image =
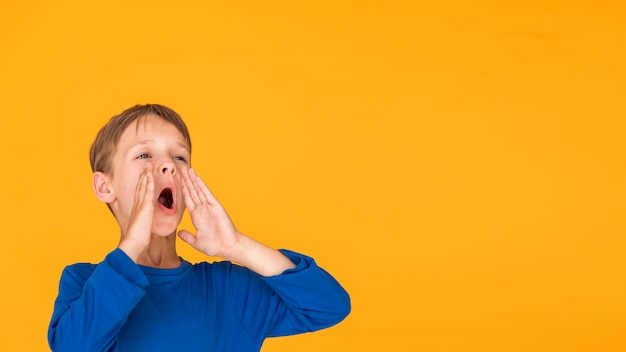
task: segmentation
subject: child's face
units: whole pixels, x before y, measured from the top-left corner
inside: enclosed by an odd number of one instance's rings
[[[151,163],[154,177],[154,213],[152,227],[152,234],[162,236],[167,236],[175,233],[176,229],[182,218],[185,208],[181,186],[181,166],[189,167],[190,157],[189,147],[181,133],[177,130],[175,126],[154,115],[148,115],[135,121],[125,130],[120,139],[112,159],[113,166],[110,181],[115,193],[116,198],[112,206],[122,229],[126,230],[134,202],[135,192],[139,177],[146,168],[148,163]]]

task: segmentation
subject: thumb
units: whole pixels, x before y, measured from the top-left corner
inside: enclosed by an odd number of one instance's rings
[[[197,239],[195,235],[194,235],[190,232],[186,230],[180,230],[178,233],[178,235],[182,240],[190,245],[195,248],[196,247],[195,244]]]

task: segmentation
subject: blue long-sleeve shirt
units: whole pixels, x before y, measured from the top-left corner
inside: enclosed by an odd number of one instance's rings
[[[316,265],[312,258],[286,250],[280,250],[297,265],[278,276],[262,277],[243,267],[227,262],[191,264],[183,259],[180,267],[172,269],[159,269],[137,265],[122,251],[116,248],[99,264],[77,264],[66,267],[61,277],[59,290],[48,332],[48,340],[52,351],[123,351],[184,351],[188,352],[229,351],[259,351],[266,337],[290,335],[322,329],[333,325],[344,319],[350,311],[350,300],[348,294],[333,277]]]

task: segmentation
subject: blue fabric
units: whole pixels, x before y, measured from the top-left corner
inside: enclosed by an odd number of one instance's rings
[[[136,265],[123,251],[116,249],[99,264],[77,264],[66,267],[61,277],[59,290],[48,332],[48,340],[52,351],[117,351],[121,352],[148,351],[152,352],[167,351],[205,352],[212,351],[259,351],[266,337],[290,335],[322,329],[333,325],[344,319],[350,311],[350,300],[348,294],[335,279],[317,265],[312,258],[286,250],[280,250],[293,261],[296,267],[274,277],[262,277],[243,267],[227,262],[191,264],[183,259],[180,267],[173,269],[158,269]]]

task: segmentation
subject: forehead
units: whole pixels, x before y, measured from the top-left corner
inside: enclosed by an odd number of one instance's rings
[[[171,123],[156,115],[151,114],[139,117],[128,126],[121,136],[119,142],[119,147],[130,146],[142,141],[153,141],[156,139],[165,139],[177,142],[188,148],[189,146],[181,132]]]

